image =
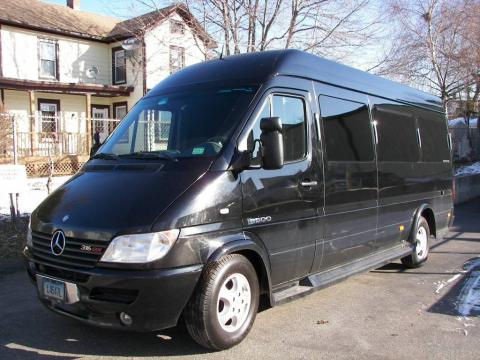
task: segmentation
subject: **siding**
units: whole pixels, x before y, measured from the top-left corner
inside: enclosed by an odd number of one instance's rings
[[[112,48],[120,46],[121,43],[104,44],[85,40],[59,36],[2,25],[1,30],[3,76],[10,78],[29,80],[40,80],[38,76],[38,38],[43,37],[57,40],[59,48],[59,65],[60,83],[94,83],[108,85],[112,84]],[[170,34],[170,22],[167,20],[148,32],[145,38],[147,79],[146,89],[152,88],[170,74],[170,46],[174,45],[185,48],[185,65],[187,66],[204,60],[204,55],[197,46],[189,27],[185,23],[185,34]],[[35,92],[35,109],[38,108],[38,98],[61,100],[61,113],[66,120],[62,131],[85,131],[85,115],[86,100],[84,95],[69,95],[53,93],[45,93]],[[134,90],[129,97],[103,98],[92,98],[92,104],[110,105],[110,113],[113,117],[112,103],[127,101],[129,111],[143,95],[143,76],[142,49],[137,49],[127,58],[127,85],[133,86]],[[19,91],[5,90],[5,103],[7,110],[25,118],[29,115],[29,96],[27,91]],[[95,65],[100,70],[96,81],[86,77],[86,70]],[[29,122],[25,120],[20,131],[29,131]],[[175,13],[172,18],[178,21],[184,21]]]
[[[35,109],[38,110],[38,99],[47,99],[60,100],[60,115],[64,120],[63,124],[60,125],[59,130],[66,132],[77,132],[86,128],[85,122],[86,112],[85,113],[86,105],[86,97],[84,96],[47,93],[35,92]],[[36,131],[40,131],[40,126],[38,123]]]
[[[185,49],[185,65],[188,66],[205,60],[203,53],[198,47],[195,41],[188,25],[184,23],[185,31],[184,35],[170,33],[170,23],[167,19],[159,25],[148,32],[145,38],[147,67],[147,88],[151,89],[170,74],[170,45],[182,47]],[[180,22],[183,22],[181,17],[176,14],[170,18]]]
[[[143,97],[143,73],[142,56],[142,52],[141,48],[128,54],[126,65],[126,85],[135,87],[133,91],[129,97],[117,97],[112,99],[112,103],[115,102],[122,102],[126,101],[128,104],[128,111],[133,107],[135,103]],[[110,53],[109,57],[110,61],[110,68],[112,68],[112,56],[111,49],[121,46],[121,42],[118,42],[110,44]]]
[[[1,26],[3,76],[13,78],[29,80],[40,80],[38,76],[38,37],[43,37],[51,39],[58,40],[59,48],[59,64],[60,82],[111,84],[110,65],[110,48],[109,44],[103,44],[86,40],[75,39],[38,32],[30,31],[7,26]],[[93,66],[95,66],[100,70],[96,80],[87,78],[85,71]]]
[[[18,120],[17,123],[18,127],[18,131],[23,132],[30,132],[30,123],[28,119],[29,111],[29,93],[20,91],[5,90],[5,107],[8,112],[14,114]]]

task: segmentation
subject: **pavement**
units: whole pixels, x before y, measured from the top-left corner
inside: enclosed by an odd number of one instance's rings
[[[118,358],[161,359],[392,359],[480,359],[480,260],[480,198],[457,207],[455,225],[445,239],[433,243],[428,263],[419,269],[405,270],[398,261],[371,272],[359,275],[296,301],[260,312],[249,336],[239,345],[229,350],[220,352],[208,352],[191,341],[183,326],[154,333],[145,334],[114,331],[91,327],[49,312],[37,301],[35,292],[20,264],[13,262],[0,263],[0,359],[114,359]]]

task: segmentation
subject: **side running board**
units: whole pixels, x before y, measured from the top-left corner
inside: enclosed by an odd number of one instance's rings
[[[374,253],[350,263],[346,264],[317,273],[308,276],[298,281],[292,286],[273,292],[274,305],[279,305],[307,295],[317,290],[327,287],[358,273],[369,271],[380,267],[397,259],[408,255],[413,251],[413,247],[406,242],[392,248]]]

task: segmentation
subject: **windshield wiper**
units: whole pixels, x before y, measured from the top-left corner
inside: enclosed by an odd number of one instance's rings
[[[119,155],[119,156],[127,158],[144,159],[161,159],[173,161],[178,161],[178,159],[166,152],[155,152],[137,151],[139,152],[135,152],[124,154]]]
[[[116,160],[118,159],[118,155],[111,153],[97,153],[91,158],[94,159],[99,159],[112,160]]]

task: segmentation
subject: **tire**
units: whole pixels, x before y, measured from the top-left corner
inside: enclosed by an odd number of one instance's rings
[[[193,340],[202,346],[210,349],[219,350],[227,349],[241,342],[248,334],[253,324],[258,310],[259,298],[259,286],[256,271],[248,259],[239,254],[226,255],[218,261],[207,264],[195,291],[185,309],[184,316],[186,327]]]
[[[409,268],[416,268],[421,266],[427,261],[429,252],[429,247],[430,231],[429,226],[427,221],[424,217],[420,217],[412,233],[410,241],[414,244],[414,249],[411,255],[405,257],[401,259],[403,265]]]

